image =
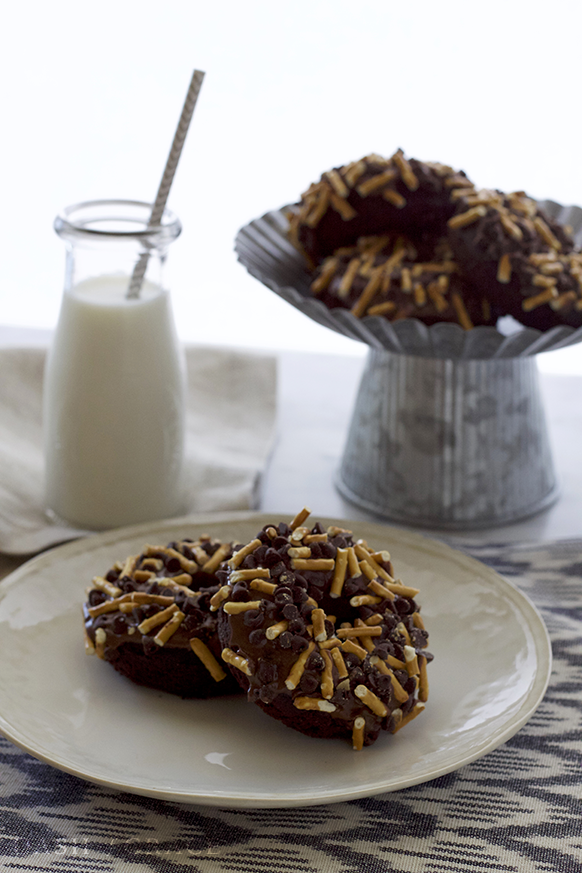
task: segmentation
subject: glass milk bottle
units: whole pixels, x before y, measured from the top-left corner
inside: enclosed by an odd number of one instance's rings
[[[82,529],[101,530],[180,514],[184,510],[181,485],[185,424],[185,363],[177,338],[169,295],[162,282],[162,269],[170,243],[182,232],[179,220],[166,209],[159,227],[147,228],[152,206],[136,201],[90,201],[69,207],[57,217],[53,226],[67,247],[65,284],[58,324],[46,365],[43,407],[47,510],[52,517]],[[127,297],[131,279],[138,262],[146,268],[139,295]]]

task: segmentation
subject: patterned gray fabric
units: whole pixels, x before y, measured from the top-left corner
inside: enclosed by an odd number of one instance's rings
[[[334,805],[278,810],[232,810],[171,804],[100,788],[58,771],[34,759],[5,740],[0,739],[1,870],[58,873],[193,873],[257,873],[439,873],[496,873],[509,870],[518,873],[582,873],[582,541],[565,541],[539,547],[491,546],[471,549],[472,554],[518,584],[534,601],[544,616],[553,644],[554,668],[547,695],[535,715],[509,742],[478,761],[444,777],[397,792]]]

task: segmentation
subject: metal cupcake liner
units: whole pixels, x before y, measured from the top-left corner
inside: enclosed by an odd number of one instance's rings
[[[515,331],[508,335],[493,327],[477,327],[468,332],[457,324],[441,323],[428,327],[416,319],[404,319],[393,323],[379,316],[367,316],[359,320],[347,309],[329,309],[310,292],[311,277],[301,253],[296,250],[287,237],[288,223],[285,211],[292,207],[283,207],[252,221],[238,232],[235,243],[238,259],[251,275],[296,308],[318,323],[352,339],[360,341],[375,349],[429,358],[469,360],[474,359],[498,359],[528,356],[572,345],[582,340],[582,328],[556,327],[544,332],[515,325]],[[565,207],[553,201],[546,200],[538,204],[563,224],[571,225],[577,242],[582,244],[582,208],[575,206]]]
[[[541,511],[557,499],[558,493],[535,359],[537,353],[571,345],[582,340],[582,330],[564,326],[543,332],[518,326],[510,336],[493,327],[478,327],[467,332],[459,325],[443,323],[428,327],[414,318],[392,323],[381,317],[356,318],[346,309],[330,310],[310,292],[311,277],[302,257],[287,239],[288,223],[284,209],[266,214],[238,231],[235,247],[239,260],[254,277],[318,323],[369,346],[368,358],[354,409],[336,484],[345,499],[384,518],[427,527],[467,530],[513,522]],[[577,242],[582,242],[582,209],[545,201],[539,205],[563,223],[572,225]]]

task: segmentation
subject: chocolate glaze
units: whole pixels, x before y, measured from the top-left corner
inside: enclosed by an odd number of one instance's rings
[[[449,228],[448,236],[455,255],[465,275],[470,275],[474,285],[487,295],[493,306],[503,315],[511,315],[523,325],[541,330],[565,324],[575,327],[582,326],[582,310],[575,305],[582,299],[582,288],[575,274],[582,266],[576,257],[572,266],[570,255],[574,249],[574,243],[569,233],[554,218],[537,207],[534,201],[522,194],[506,195],[497,190],[500,206],[521,231],[521,239],[515,239],[504,229],[498,208],[489,207],[482,218],[464,227]],[[553,309],[549,302],[528,311],[523,308],[524,299],[539,294],[542,289],[534,284],[534,277],[540,272],[530,259],[532,255],[555,252],[564,269],[555,276],[557,296],[571,291],[571,298],[559,309]],[[540,234],[532,222],[537,218],[542,219],[557,241],[558,247],[554,249]],[[508,255],[511,266],[510,282],[499,282],[498,267],[502,255]],[[466,198],[460,198],[455,215],[461,215],[471,207]],[[515,208],[514,204],[520,202],[529,207],[529,215]]]
[[[415,317],[429,326],[439,321],[458,322],[467,329],[482,325],[495,325],[500,316],[511,315],[523,325],[544,331],[558,325],[582,326],[582,254],[575,250],[570,233],[522,192],[477,191],[464,173],[445,166],[405,158],[400,150],[388,160],[374,154],[324,173],[289,211],[289,238],[304,255],[309,268],[315,272],[312,290],[329,308],[349,308],[359,317],[370,314],[393,320]],[[348,292],[340,287],[347,265],[340,250],[359,245],[362,237],[402,235],[417,253],[395,268],[390,290],[375,295],[360,308],[357,302],[370,277],[364,273],[358,274]],[[400,271],[432,259],[442,237],[447,237],[460,270],[451,276],[446,299],[429,300],[421,289],[417,301],[401,280]],[[562,268],[554,273],[541,271],[531,256],[553,251]],[[335,256],[341,261],[333,279],[318,287],[327,260]],[[475,206],[483,213],[466,225],[456,221]],[[555,283],[544,297],[543,276],[555,277]],[[421,284],[426,288],[435,277],[423,274]],[[369,310],[387,301],[395,303],[377,312]],[[553,238],[536,226],[541,219]],[[380,252],[373,266],[379,266],[386,252]],[[500,259],[505,256],[506,262],[501,270]]]
[[[83,609],[86,634],[94,645],[96,631],[101,627],[105,633],[105,643],[96,650],[119,672],[139,684],[187,697],[206,697],[237,692],[238,686],[229,674],[221,681],[216,682],[192,650],[189,640],[195,637],[201,640],[220,662],[220,647],[217,636],[217,616],[209,608],[210,597],[218,590],[221,572],[205,572],[201,568],[205,556],[210,559],[222,544],[210,538],[196,541],[190,540],[169,543],[167,547],[151,547],[138,556],[129,573],[123,573],[121,562],[111,568],[103,578],[119,589],[122,595],[138,592],[169,597],[185,615],[181,625],[162,647],[153,642],[160,625],[143,635],[137,628],[140,623],[167,607],[154,603],[134,606],[131,612],[125,613],[118,609],[93,617],[89,610],[115,598],[97,588],[90,589]],[[179,560],[164,549],[171,549],[191,561],[190,584],[179,590],[163,581],[179,577],[185,572]],[[147,581],[135,579],[143,569],[154,574]],[[152,560],[160,563],[161,567],[152,570]],[[233,552],[230,546],[224,560]]]
[[[385,159],[374,154],[361,159],[366,168],[351,186],[349,181],[351,165],[335,168],[349,189],[346,201],[354,212],[353,217],[346,220],[331,204],[315,226],[310,226],[309,216],[312,210],[310,196],[316,186],[312,186],[304,195],[291,218],[291,237],[304,253],[309,263],[314,266],[340,246],[353,244],[358,237],[380,233],[395,232],[407,234],[422,248],[425,244],[431,245],[434,238],[442,234],[442,228],[455,209],[455,204],[449,199],[454,180],[466,181],[466,174],[438,164],[430,164],[411,158],[407,162],[419,185],[413,190],[407,185],[397,161],[397,156],[402,154],[401,149],[391,159]],[[368,193],[360,194],[360,187],[389,170],[394,171],[396,177]],[[392,192],[404,201],[404,205],[395,205],[386,198],[386,192]],[[325,172],[317,185],[330,189],[329,176]]]
[[[380,315],[391,321],[414,317],[429,326],[439,322],[460,323],[459,310],[454,304],[455,295],[460,299],[472,326],[495,325],[499,314],[498,309],[490,303],[489,296],[463,277],[445,238],[436,241],[423,260],[418,259],[416,249],[409,240],[404,242],[405,256],[391,267],[396,246],[404,244],[401,236],[389,240],[379,253],[368,255],[370,247],[366,238],[362,238],[356,246],[339,249],[331,256],[325,259],[315,273],[312,291],[329,309],[344,308],[356,311],[374,272],[379,269],[385,277],[358,315]],[[342,285],[347,271],[356,258],[361,264],[347,292]],[[382,311],[375,312],[375,307],[381,307]],[[329,280],[330,269],[335,271]]]
[[[370,594],[366,575],[347,577],[340,597],[331,597],[333,571],[296,570],[287,551],[298,543],[290,543],[291,530],[286,524],[267,525],[256,535],[262,545],[247,557],[239,569],[270,568],[270,582],[276,585],[274,593],[258,593],[248,580],[234,581],[227,604],[260,600],[259,608],[230,615],[223,604],[220,609],[219,635],[222,646],[247,659],[250,676],[235,667],[230,668],[250,700],[287,725],[309,735],[323,737],[351,737],[356,717],[365,719],[364,745],[372,744],[381,730],[393,731],[397,723],[391,713],[398,709],[404,716],[416,705],[418,683],[404,670],[395,670],[394,675],[406,692],[406,702],[396,700],[392,680],[369,660],[375,656],[384,661],[389,654],[403,663],[406,640],[398,625],[404,625],[410,635],[412,646],[429,660],[433,657],[425,651],[428,639],[427,632],[415,626],[412,615],[420,610],[412,597],[397,595],[394,600],[384,599],[376,605],[354,607],[349,600],[356,595]],[[341,649],[349,675],[343,682],[334,663],[332,671],[334,690],[328,701],[336,708],[331,712],[297,709],[293,702],[298,698],[309,697],[321,699],[321,682],[325,661],[319,646],[315,645],[296,688],[289,689],[285,683],[295,662],[313,641],[311,629],[312,613],[317,606],[327,614],[336,616],[335,623],[326,619],[325,626],[328,640],[334,638],[342,623],[368,619],[375,614],[381,615],[381,636],[372,638],[374,649],[362,658]],[[338,548],[345,549],[355,545],[351,534],[339,533],[328,537],[328,542],[310,544],[312,558],[335,558]],[[377,715],[354,694],[355,688],[361,684],[369,688],[387,708],[386,716]],[[267,639],[266,630],[280,621],[288,622],[287,629],[274,639]],[[383,561],[380,566],[392,576],[392,565]],[[276,539],[269,538],[268,529],[277,531]],[[318,524],[310,532],[317,534],[323,532]]]

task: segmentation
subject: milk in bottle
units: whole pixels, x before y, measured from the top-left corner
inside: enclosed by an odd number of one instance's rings
[[[98,530],[180,514],[184,507],[181,485],[185,421],[185,367],[174,324],[169,294],[160,282],[160,268],[167,244],[180,232],[173,215],[152,244],[152,233],[139,235],[135,220],[126,222],[118,216],[131,210],[121,201],[103,201],[72,208],[73,213],[65,216],[67,227],[57,226],[57,231],[68,242],[67,275],[58,323],[46,366],[43,417],[47,508],[52,515],[78,528]],[[138,298],[127,298],[132,265],[146,244],[150,245],[148,269]],[[129,247],[125,269],[109,271]]]

